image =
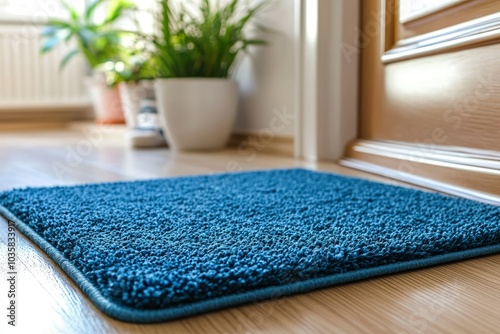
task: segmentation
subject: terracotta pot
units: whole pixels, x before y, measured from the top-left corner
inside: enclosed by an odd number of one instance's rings
[[[95,113],[97,124],[124,124],[125,122],[118,87],[110,87],[106,85],[104,78],[98,75],[94,75],[93,77],[87,79],[87,83],[90,93]]]

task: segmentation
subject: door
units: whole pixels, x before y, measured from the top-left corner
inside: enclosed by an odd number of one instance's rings
[[[360,109],[360,137],[347,148],[342,164],[446,192],[487,202],[500,203],[500,0],[362,0],[362,28],[360,32],[361,64]]]

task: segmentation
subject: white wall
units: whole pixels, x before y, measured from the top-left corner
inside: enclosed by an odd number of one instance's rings
[[[357,137],[358,119],[358,58],[361,50],[358,46],[358,31],[360,7],[360,0],[300,0],[302,16],[301,23],[301,35],[303,39],[303,46],[300,52],[300,76],[298,93],[299,99],[297,114],[295,145],[296,156],[312,161],[321,160],[336,160],[342,157],[345,148],[348,143]]]
[[[235,73],[235,78],[239,84],[241,95],[240,109],[236,129],[236,133],[257,133],[262,130],[271,128],[273,118],[276,118],[276,112],[284,113],[285,111],[289,114],[295,111],[294,85],[296,80],[295,65],[295,51],[296,45],[299,41],[295,35],[296,28],[295,23],[295,0],[271,0],[270,5],[263,10],[258,19],[258,23],[277,31],[261,35],[270,42],[267,46],[254,48],[251,52],[251,56],[242,60]],[[294,122],[289,119],[289,121],[280,123],[274,136],[292,137],[294,133]]]
[[[359,57],[361,49],[356,47],[358,38],[357,33],[359,25],[360,0],[320,0],[319,5],[318,54],[318,89],[317,93],[318,101],[318,124],[317,133],[318,137],[317,158],[323,160],[337,160],[343,156],[346,145],[357,138],[358,126],[358,91],[359,69]],[[351,53],[346,53],[345,48],[351,48]],[[328,90],[320,89],[328,86]]]

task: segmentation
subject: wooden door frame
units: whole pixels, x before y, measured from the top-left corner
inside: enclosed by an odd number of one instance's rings
[[[359,56],[361,49],[359,44],[360,0],[344,0],[340,1],[324,0],[294,0],[296,7],[296,27],[295,34],[297,42],[295,52],[296,64],[295,94],[296,98],[295,156],[309,161],[326,160],[338,160],[343,156],[346,145],[358,136],[358,98]]]
[[[489,53],[500,50],[500,15],[491,4],[497,4],[492,0],[486,0],[482,2],[464,1],[450,9],[464,16],[436,12],[419,23],[432,22],[430,31],[400,38],[401,30],[399,22],[395,22],[397,11],[394,7],[396,0],[380,0],[364,3],[361,23],[365,33],[369,31],[369,23],[377,24],[375,17],[386,18],[385,29],[379,28],[380,35],[375,40],[381,43],[372,43],[363,49],[361,60],[364,79],[360,85],[360,114],[362,118],[359,137],[347,147],[345,158],[339,162],[343,165],[455,195],[498,205],[500,201],[500,158],[498,140],[500,133],[496,134],[496,118],[489,119],[482,110],[486,110],[490,104],[496,106],[500,98],[498,91],[498,76],[487,78],[483,76],[493,63]],[[482,70],[476,81],[463,79],[467,77],[463,70],[456,82],[464,82],[469,84],[454,87],[455,98],[450,100],[452,107],[439,105],[432,117],[411,116],[411,113],[400,112],[406,109],[404,102],[384,101],[385,90],[372,88],[388,86],[383,76],[411,62],[415,68],[444,61],[465,63],[470,55],[480,55]],[[461,126],[451,126],[448,118],[450,110],[463,107],[470,114],[470,101],[474,102],[475,117],[484,116],[486,121],[471,131],[471,127]],[[480,145],[470,139],[478,130],[489,132]],[[417,122],[418,136],[407,127],[413,120]],[[464,112],[460,114],[460,123],[470,115]],[[475,12],[473,5],[482,5]],[[435,27],[443,22],[443,27]],[[448,19],[439,21],[439,17]],[[420,112],[425,110],[414,108]]]

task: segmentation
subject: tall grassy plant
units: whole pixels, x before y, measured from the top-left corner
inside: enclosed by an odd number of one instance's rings
[[[252,7],[244,6],[240,0],[232,0],[224,5],[218,4],[211,4],[209,0],[202,0],[199,7],[188,10],[183,4],[176,10],[170,0],[161,0],[160,26],[161,30],[160,36],[155,39],[157,54],[158,78],[200,77],[228,78],[233,70],[239,56],[245,52],[251,45],[263,45],[267,43],[263,40],[247,38],[247,27],[264,5],[264,2]]]

